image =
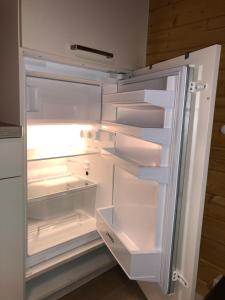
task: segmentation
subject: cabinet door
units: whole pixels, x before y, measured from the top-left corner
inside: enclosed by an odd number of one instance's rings
[[[24,215],[23,185],[21,177],[17,177],[13,178],[0,180],[0,244],[1,242],[0,251],[0,298],[6,300],[23,300],[24,298],[23,294],[24,284],[24,255],[25,251],[24,242],[25,222]]]
[[[0,139],[0,179],[2,179],[12,177],[21,176],[22,174],[22,156],[23,158],[22,150],[23,152],[22,143],[22,139],[18,138],[20,139],[10,138],[12,139]]]
[[[95,1],[69,0],[65,1],[55,0],[38,1],[32,0],[22,0],[22,41],[23,47],[66,58],[72,59],[79,63],[88,58],[90,64],[92,62],[103,64],[109,67],[124,68],[137,68],[145,65],[148,12],[148,0],[141,1],[119,0],[109,1],[99,0]],[[97,55],[90,55],[83,51],[70,51],[70,44],[77,44],[109,52],[114,54],[114,58],[110,59]]]

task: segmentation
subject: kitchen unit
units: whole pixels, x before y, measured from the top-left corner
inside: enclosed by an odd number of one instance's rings
[[[131,280],[137,280],[148,297],[167,298],[170,293],[172,299],[193,299],[199,244],[209,149],[220,48],[216,45],[162,63],[132,71],[106,61],[101,55],[111,56],[111,52],[76,46],[72,47],[89,56],[81,61],[58,55],[21,47],[19,56],[20,110],[24,134],[22,140],[24,150],[20,157],[24,160],[22,179],[24,184],[23,199],[19,206],[26,211],[25,226],[19,228],[24,231],[26,249],[24,271],[22,266],[18,269],[24,278],[26,292],[17,299],[43,299],[47,297],[57,298],[62,293],[76,287],[114,265],[116,260]],[[4,290],[5,299],[11,299]],[[5,118],[11,114],[7,111]]]

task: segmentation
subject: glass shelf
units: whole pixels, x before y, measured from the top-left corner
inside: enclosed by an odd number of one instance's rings
[[[98,154],[99,152],[96,148],[96,150],[79,152],[76,153],[76,152],[72,150],[67,152],[68,153],[48,155],[42,154],[37,150],[29,150],[27,153],[27,161],[33,161],[48,160],[62,158],[70,157],[74,157],[78,156],[87,155]]]
[[[64,193],[72,192],[97,186],[97,184],[85,179],[75,176],[69,175],[67,176],[60,176],[53,178],[47,178],[40,180],[35,181],[28,183],[28,201],[52,197],[53,196],[59,196]]]

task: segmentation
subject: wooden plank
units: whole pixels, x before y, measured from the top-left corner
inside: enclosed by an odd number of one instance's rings
[[[215,218],[207,216],[204,216],[202,232],[202,236],[216,242],[218,242],[224,245],[225,247],[225,221],[221,220],[216,220]]]
[[[214,122],[225,123],[225,107],[217,107],[216,105],[214,115]],[[224,100],[225,102],[225,97]]]
[[[180,1],[184,1],[182,0],[151,0],[150,3],[149,9],[150,7],[150,13],[152,13],[166,6],[167,7],[168,7],[172,4]]]
[[[216,98],[216,104],[215,102],[216,108],[216,109],[221,107],[225,107],[225,96],[219,97],[218,95]]]
[[[206,238],[204,237],[203,236],[201,242],[200,257],[208,261],[218,267],[224,270],[225,270],[225,258],[224,260],[225,254],[225,245],[222,244]]]
[[[212,147],[211,150],[210,155],[209,166],[209,170],[214,170],[222,172],[225,172],[225,148],[216,147]]]
[[[224,136],[221,132],[221,128],[224,124],[224,122],[214,122],[213,126],[212,139],[212,146],[221,147],[225,147],[225,134]]]
[[[225,160],[219,158],[217,159],[210,159],[209,164],[209,170],[217,170],[215,171],[225,172]]]
[[[165,44],[166,46],[166,50],[169,51],[181,49],[185,50],[190,48],[191,50],[195,47],[205,47],[213,44],[220,43],[225,43],[225,28],[214,30],[212,35],[205,29],[207,21],[201,21],[195,23],[189,24],[182,27],[177,27],[173,28],[168,32],[161,32],[161,39],[155,40],[157,33],[153,33],[151,38],[150,34],[150,47],[152,50],[152,52],[161,52],[165,51]],[[162,36],[163,34],[168,36],[167,40],[163,40]]]
[[[216,0],[216,4],[211,1],[201,0],[197,1],[193,0],[188,1],[178,1],[175,3],[168,5],[159,7],[157,10],[151,11],[150,10],[151,16],[149,20],[149,27],[151,28],[151,32],[158,32],[161,30],[169,30],[173,27],[179,27],[201,21],[207,20],[206,27],[207,30],[213,30],[224,27],[224,19],[225,15],[224,2],[223,0]]]
[[[214,18],[209,19],[207,25],[207,30],[212,30],[212,31],[216,29],[224,28],[225,26],[225,15],[221,15],[223,16],[218,16]]]
[[[225,197],[225,173],[217,171],[213,171],[209,170],[208,175],[207,187],[207,191],[208,193],[220,195],[220,196]]]
[[[218,195],[214,195],[212,194],[206,193],[206,199],[204,212],[204,216],[208,216],[213,218],[216,219],[224,221],[225,211],[225,197],[222,197]]]
[[[197,284],[196,289],[197,293],[204,297],[208,294],[209,290],[209,289],[206,282],[202,280],[199,277],[197,280]]]
[[[198,277],[199,277],[206,283],[209,288],[211,288],[213,281],[216,278],[220,275],[224,273],[224,270],[217,266],[211,263],[206,260],[202,259],[201,258],[199,262]]]

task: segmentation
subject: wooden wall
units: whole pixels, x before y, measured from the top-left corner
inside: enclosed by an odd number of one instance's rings
[[[222,45],[222,52],[219,75],[212,141],[209,168],[203,226],[197,287],[197,292],[203,295],[206,294],[212,282],[213,278],[220,274],[225,273],[225,135],[220,134],[220,128],[225,122],[225,0],[150,0],[149,28],[147,54],[147,64],[153,64],[157,62],[175,57],[189,51],[196,50],[217,43]]]

